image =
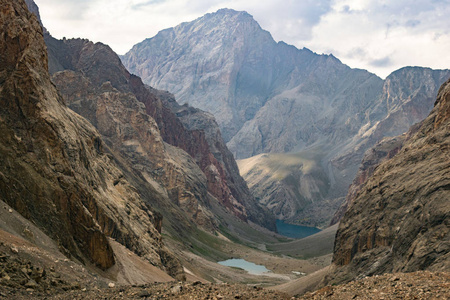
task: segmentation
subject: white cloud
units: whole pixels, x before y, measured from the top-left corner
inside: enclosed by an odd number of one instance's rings
[[[286,0],[282,2],[274,0],[189,0],[58,0],[35,0],[40,9],[44,24],[55,37],[82,37],[108,44],[121,55],[137,43],[156,34],[159,30],[175,26],[180,23],[193,20],[205,14],[224,7],[247,11],[255,17],[262,27],[272,33],[275,40],[282,40],[299,48],[306,47],[318,53],[331,53],[352,67],[364,68],[383,77],[398,68],[408,65],[418,65],[436,68],[450,68],[450,7],[450,0],[303,0]]]
[[[384,77],[397,68],[408,65],[418,65],[436,68],[450,68],[450,51],[448,51],[450,44],[450,20],[447,16],[450,12],[450,1],[434,1],[424,0],[408,1],[404,0],[388,1],[357,1],[341,0],[334,3],[332,11],[323,17],[321,21],[313,30],[313,38],[309,41],[303,41],[305,45],[319,52],[332,52],[345,63],[351,66],[367,69]]]

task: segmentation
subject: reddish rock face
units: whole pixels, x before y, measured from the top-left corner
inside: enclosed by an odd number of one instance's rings
[[[182,123],[170,109],[161,99],[151,92],[151,90],[144,85],[139,77],[131,75],[130,80],[131,88],[139,101],[145,104],[146,112],[155,119],[157,123],[164,141],[185,151],[192,157],[203,172],[207,179],[208,191],[214,196],[226,207],[238,217],[245,221],[247,220],[247,212],[243,205],[236,201],[228,186],[224,168],[227,167],[218,161],[211,152],[203,130],[189,130],[184,127]],[[235,195],[239,198],[244,195]]]
[[[104,270],[115,264],[114,254],[107,238],[111,237],[147,259],[155,265],[166,269],[177,265],[173,262],[167,267],[162,261],[175,261],[161,243],[161,237],[154,225],[160,221],[143,202],[136,190],[123,176],[111,155],[106,154],[107,147],[98,133],[90,123],[66,107],[62,98],[50,80],[46,48],[41,27],[36,17],[29,13],[23,0],[2,1],[0,13],[0,22],[3,26],[0,35],[0,147],[0,198],[41,228],[58,243],[62,252],[83,262],[94,264]]]
[[[370,177],[360,188],[341,221],[336,238],[333,261],[336,266],[334,281],[350,280],[360,276],[393,272],[409,272],[425,269],[435,271],[450,269],[450,247],[448,242],[450,234],[449,218],[450,210],[449,200],[450,172],[449,156],[450,126],[448,111],[450,100],[450,79],[440,89],[434,109],[426,119],[410,130],[401,149],[396,155],[377,166]]]

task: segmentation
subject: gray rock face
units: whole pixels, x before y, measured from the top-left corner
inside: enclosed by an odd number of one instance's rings
[[[310,70],[305,72],[311,60],[322,60],[326,62],[329,58],[331,64],[338,61],[334,57],[318,56],[307,50],[300,50],[282,43],[277,44],[268,32],[264,31],[248,13],[223,9],[213,14],[208,14],[190,23],[184,23],[174,28],[163,30],[156,36],[136,46],[123,57],[124,64],[131,72],[140,75],[144,82],[154,87],[174,93],[179,103],[186,103],[214,114],[226,140],[230,140],[241,128],[247,120],[251,120],[272,94],[294,87],[289,81],[298,77],[304,78],[309,75]]]
[[[26,6],[27,4],[28,9],[31,13],[35,14],[38,19],[39,22],[42,26],[42,22],[40,16],[39,9],[35,2],[32,0],[25,0]]]
[[[345,196],[348,187],[355,175],[365,151],[386,136],[394,136],[405,132],[413,124],[423,119],[430,111],[439,86],[450,76],[450,71],[411,67],[400,69],[384,80],[366,71],[349,68],[332,55],[318,55],[307,49],[298,49],[282,42],[276,43],[268,32],[264,31],[248,13],[222,9],[217,12],[160,32],[154,37],[135,45],[122,59],[128,69],[142,77],[145,82],[159,89],[164,89],[174,93],[179,103],[187,103],[212,113],[216,118],[229,148],[236,158],[243,159],[263,153],[301,153],[318,157],[318,165],[326,175],[309,179],[314,185],[330,184],[314,201],[302,201],[309,197],[299,190],[300,196],[295,196],[292,186],[301,186],[299,176],[292,176],[297,183],[275,182],[250,183],[253,179],[246,178],[255,196],[278,208],[272,211],[278,216],[293,222],[305,222],[298,213],[311,205]],[[268,199],[266,186],[270,186],[274,198]],[[280,215],[280,206],[284,212]]]

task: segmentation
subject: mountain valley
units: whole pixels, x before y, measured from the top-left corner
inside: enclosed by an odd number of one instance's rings
[[[255,174],[262,174],[259,165],[240,173],[248,183],[252,193],[278,218],[293,223],[311,226],[326,227],[346,194],[365,152],[385,136],[396,136],[408,130],[410,126],[426,117],[431,110],[439,87],[450,75],[450,70],[435,70],[417,67],[408,67],[395,71],[384,80],[364,70],[349,68],[332,55],[319,55],[305,48],[299,49],[281,42],[275,42],[269,33],[261,28],[250,14],[229,9],[221,9],[190,22],[166,29],[134,46],[128,53],[121,57],[124,64],[131,72],[141,76],[144,82],[154,87],[172,92],[180,104],[187,103],[213,114],[231,151],[237,159],[248,159],[259,160],[262,154],[279,156],[286,154],[285,161],[290,161],[292,156],[314,157],[317,168],[313,173],[303,173],[300,168],[293,168],[292,172],[280,178],[255,177]],[[311,219],[311,212],[320,212],[317,219]],[[277,164],[270,173],[279,173]],[[311,194],[316,187],[321,187],[320,192]]]
[[[165,30],[135,46],[124,56],[118,56],[109,46],[79,38],[56,40],[45,27],[34,0],[2,0],[0,14],[0,167],[0,299],[387,299],[408,298],[429,299],[450,298],[450,190],[450,71],[408,66],[392,73],[384,80],[365,70],[349,68],[332,55],[322,55],[275,41],[248,13],[224,9]],[[300,240],[276,233],[279,220],[323,229]],[[244,266],[228,267],[221,263],[235,258],[262,266],[270,271],[259,274],[247,271]]]

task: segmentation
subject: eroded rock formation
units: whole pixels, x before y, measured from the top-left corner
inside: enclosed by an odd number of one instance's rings
[[[448,270],[450,266],[450,204],[450,151],[450,122],[449,118],[450,96],[450,79],[440,89],[434,108],[428,117],[416,127],[412,128],[401,150],[390,159],[378,165],[371,176],[360,189],[341,221],[336,238],[333,262],[336,266],[334,281],[347,281],[361,276],[391,272],[410,272],[418,270]]]
[[[250,194],[244,181],[239,175],[234,159],[222,140],[217,126],[213,120],[206,122],[216,127],[188,128],[180,120],[160,98],[165,94],[145,86],[139,78],[127,72],[114,52],[107,46],[79,39],[59,41],[47,36],[46,40],[51,54],[50,65],[54,81],[65,97],[70,107],[90,120],[99,130],[112,147],[123,154],[147,180],[159,184],[168,191],[168,197],[186,211],[199,224],[209,229],[214,228],[213,214],[209,212],[211,199],[208,192],[224,206],[244,221],[249,220],[274,230],[274,223],[269,214],[262,209]],[[198,112],[196,119],[200,120],[212,117]],[[208,130],[216,130],[215,135],[210,138],[204,133]]]
[[[161,218],[153,213],[151,207],[144,203],[134,187],[123,177],[123,173],[116,165],[100,135],[90,123],[66,107],[62,98],[50,80],[47,61],[47,52],[42,29],[36,16],[28,12],[27,6],[23,0],[8,1],[1,2],[0,21],[2,28],[0,35],[0,115],[0,198],[25,217],[31,220],[59,244],[62,252],[87,264],[93,264],[102,269],[108,269],[115,263],[114,254],[107,237],[113,238],[155,265],[167,270],[173,277],[183,272],[179,263],[162,244],[160,234],[155,227]]]

